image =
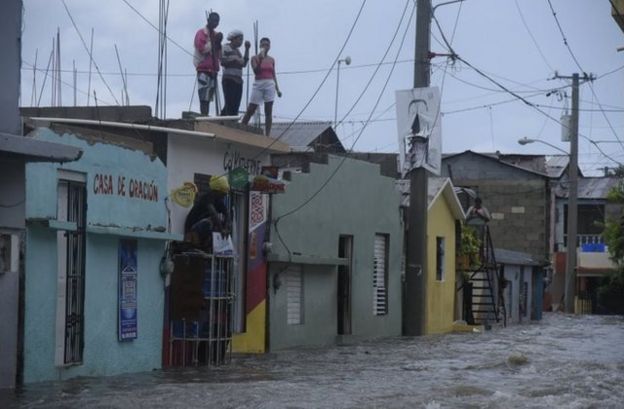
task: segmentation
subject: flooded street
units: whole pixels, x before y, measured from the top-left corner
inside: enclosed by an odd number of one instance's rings
[[[230,366],[213,369],[161,371],[99,379],[82,378],[62,383],[49,383],[26,387],[19,395],[0,394],[0,407],[47,408],[148,408],[409,408],[624,408],[624,317],[546,315],[542,322],[497,329],[484,333],[456,334],[415,338],[399,338],[321,349],[293,350],[253,357],[238,357]]]

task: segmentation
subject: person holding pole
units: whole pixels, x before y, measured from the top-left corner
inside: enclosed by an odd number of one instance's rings
[[[239,49],[243,42],[243,33],[239,30],[234,30],[228,34],[227,39],[229,42],[224,45],[221,63],[223,68],[222,84],[225,102],[221,114],[223,116],[238,115],[242,96],[243,86],[242,73],[249,60],[249,49],[251,45],[249,41],[245,41],[245,51],[243,56]]]
[[[221,43],[223,39],[223,34],[215,30],[219,24],[220,18],[219,14],[215,12],[211,12],[208,16],[206,26],[198,30],[195,36],[194,43],[194,63],[197,73],[197,81],[198,93],[200,104],[200,111],[202,115],[208,115],[209,106],[215,94],[217,82],[217,75],[219,70],[221,55]]]
[[[271,43],[269,38],[264,37],[260,41],[260,50],[258,54],[251,59],[251,66],[255,75],[255,79],[249,105],[241,123],[247,125],[259,105],[264,102],[265,116],[265,135],[269,137],[272,124],[272,109],[276,93],[279,98],[282,94],[277,83],[274,58],[268,55],[270,49]]]

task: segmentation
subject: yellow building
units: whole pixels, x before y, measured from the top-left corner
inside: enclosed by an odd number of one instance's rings
[[[428,266],[427,272],[425,334],[443,333],[452,331],[454,321],[456,286],[456,223],[463,221],[465,217],[463,210],[449,178],[430,177],[428,185],[427,262]]]

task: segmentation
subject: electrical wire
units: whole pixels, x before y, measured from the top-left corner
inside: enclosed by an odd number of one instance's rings
[[[519,4],[518,0],[514,0],[516,8],[523,24],[532,41],[547,67],[549,68],[551,72],[554,72],[555,70],[548,61],[539,44],[536,40],[526,21]]]
[[[74,28],[78,35],[85,50],[89,56],[90,60],[93,64],[100,78],[104,84],[115,101],[117,105],[121,105],[120,104],[116,97],[111,88],[103,76],[100,70],[98,65],[94,59],[92,54],[89,49],[80,31],[77,26],[73,17],[65,1],[66,0],[61,0],[62,3],[69,17]]]
[[[295,117],[281,133],[276,137],[265,147],[260,150],[252,159],[253,160],[258,158],[266,152],[276,143],[280,140],[296,122],[299,118],[307,109],[312,102],[316,97],[329,77],[348,43],[356,27],[367,1],[368,0],[363,0],[347,35],[332,64],[326,73],[324,77],[314,92]]]
[[[581,72],[586,76],[587,76],[580,63],[570,46],[567,39],[556,13],[553,7],[551,0],[547,0],[560,33],[563,39],[564,44],[573,60]],[[618,135],[611,123],[611,122],[603,109],[599,99],[595,91],[591,82],[590,81],[589,86],[592,93],[601,110],[603,116],[605,120],[609,126],[613,134],[620,143],[621,146],[624,150],[624,144]],[[612,0],[609,0],[611,3],[613,6]]]
[[[336,167],[328,177],[314,193],[299,205],[278,217],[275,222],[276,230],[277,232],[277,224],[283,219],[299,211],[309,204],[329,183],[338,172],[346,160],[349,156],[348,151],[342,158]],[[391,78],[394,71],[395,65],[393,65],[390,71],[374,105],[369,115],[368,120],[370,120],[374,114],[376,109],[380,102]],[[416,6],[414,3],[406,29],[404,33],[398,50],[396,56],[395,61],[397,60],[401,50],[403,47],[407,32],[409,31],[409,25],[412,20]],[[365,127],[363,127],[351,147],[350,151],[352,151],[362,135]]]
[[[457,59],[469,67],[478,74],[506,92],[522,102],[526,105],[534,109],[543,115],[562,126],[566,126],[558,120],[542,110],[542,109],[518,94],[504,86],[498,81],[485,73],[470,63],[465,59],[457,54],[446,38],[444,33],[437,18],[433,15],[432,17],[437,26],[448,49],[451,53],[455,55]],[[579,132],[578,135],[586,139],[591,143],[607,158],[616,163],[621,165],[622,163],[616,160],[602,150],[597,143],[587,137]]]
[[[404,8],[401,17],[391,40],[385,52],[381,58],[380,61],[359,95],[349,109],[343,116],[341,120],[336,124],[336,128],[343,123],[346,119],[356,107],[369,88],[386,58],[392,47],[401,27],[407,11],[409,4],[411,0],[406,0]]]

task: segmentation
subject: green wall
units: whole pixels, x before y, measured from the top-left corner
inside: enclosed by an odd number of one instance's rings
[[[399,210],[400,198],[393,179],[380,175],[378,165],[348,158],[332,179],[311,202],[293,214],[279,218],[300,205],[315,193],[335,171],[343,158],[330,156],[328,164],[311,164],[309,173],[294,174],[291,182],[286,187],[286,193],[273,196],[272,218],[280,220],[271,232],[272,252],[282,259],[288,260],[288,253],[281,241],[287,244],[292,256],[306,258],[308,262],[302,264],[303,272],[304,303],[303,324],[288,326],[286,316],[286,285],[283,272],[288,263],[270,263],[269,292],[270,348],[277,349],[297,346],[333,344],[337,339],[337,266],[329,264],[310,264],[323,259],[338,258],[339,235],[353,235],[352,302],[352,338],[365,338],[401,335],[401,257],[403,236]],[[373,253],[375,233],[389,234],[388,269],[388,314],[379,316],[373,315]],[[282,286],[275,290],[274,282],[277,274]]]

